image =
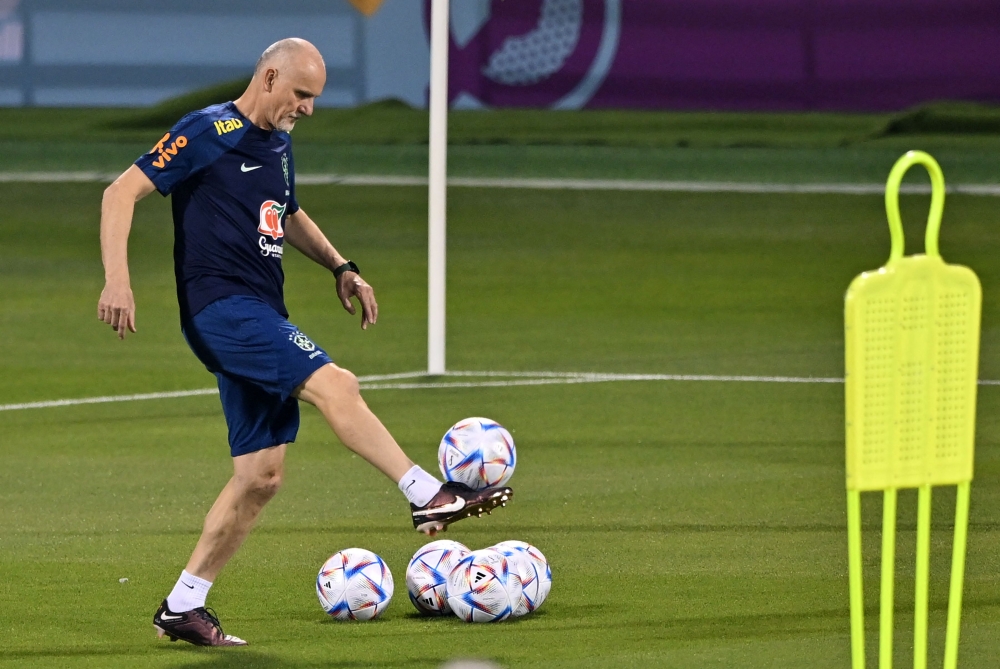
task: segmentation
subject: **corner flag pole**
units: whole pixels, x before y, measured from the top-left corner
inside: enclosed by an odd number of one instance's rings
[[[445,373],[445,344],[446,304],[445,300],[446,254],[446,200],[448,84],[449,16],[449,0],[432,0],[430,25],[431,45],[429,156],[428,287],[428,375],[439,375]]]

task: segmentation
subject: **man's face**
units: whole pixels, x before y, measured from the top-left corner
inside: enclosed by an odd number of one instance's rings
[[[275,129],[285,132],[291,132],[299,118],[304,115],[309,117],[313,112],[315,98],[322,93],[326,78],[325,67],[319,62],[304,56],[297,61],[290,58],[278,67],[269,69],[265,76],[265,85],[270,84],[268,121]]]

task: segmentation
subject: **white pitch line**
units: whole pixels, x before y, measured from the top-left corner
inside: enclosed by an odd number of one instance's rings
[[[118,178],[119,174],[91,171],[31,171],[27,172],[0,172],[0,182],[52,183],[85,183],[90,182],[109,183]]]
[[[596,382],[603,381],[650,381],[654,380],[679,381],[766,382],[789,383],[843,383],[843,377],[811,377],[732,375],[649,374],[637,373],[564,372],[543,371],[533,372],[478,371],[447,371],[444,376],[463,377],[516,377],[589,380]]]
[[[416,186],[427,187],[429,178],[421,176],[386,175],[350,175],[328,174],[296,174],[296,185],[333,185],[356,186]]]
[[[579,179],[480,177],[450,177],[447,182],[450,187],[517,189],[603,191],[778,194],[824,194],[879,195],[884,193],[885,185],[881,183],[802,183],[798,184],[753,182],[670,180]],[[420,176],[385,175],[313,174],[304,173],[297,176],[295,181],[300,185],[384,186],[396,187],[427,187],[427,178]],[[117,178],[117,174],[94,171],[62,172],[0,172],[0,182],[49,183],[84,183],[89,182],[108,183]],[[1000,197],[1000,184],[948,185],[947,192],[952,193]],[[903,194],[926,194],[931,191],[928,185],[906,184],[899,189]]]
[[[698,381],[788,383],[842,383],[844,379],[812,377],[773,377],[686,375],[632,374],[581,374],[573,375],[546,376],[545,378],[524,378],[508,381],[454,382],[422,382],[383,384],[362,384],[363,390],[403,389],[481,388],[577,384],[634,381]],[[473,374],[454,374],[454,376],[473,376]]]
[[[219,392],[217,388],[205,388],[201,389],[109,396],[43,401],[0,405],[0,412],[7,411],[80,405],[137,401],[176,398],[195,396],[213,395]],[[359,377],[361,383],[413,378],[425,376],[426,372],[421,371]]]
[[[364,383],[369,382],[416,378],[427,376],[426,371],[413,371],[411,372],[407,372],[378,375],[370,375],[358,377],[359,382]]]
[[[445,372],[444,377],[487,378],[502,377],[515,380],[474,381],[464,382],[421,381],[390,383],[383,382],[428,377],[424,370],[391,374],[360,376],[359,380],[362,390],[476,388],[509,387],[639,381],[722,382],[827,384],[843,383],[843,377],[803,377],[781,376],[644,374],[565,372],[542,371],[538,372],[465,371]],[[175,398],[218,394],[216,387],[203,389],[44,401],[0,405],[0,412],[30,409]],[[1000,380],[979,380],[979,386],[1000,386]]]
[[[217,394],[219,389],[212,388],[210,389],[202,389],[125,395],[56,400],[0,405],[0,411],[6,411],[80,405],[162,399]]]

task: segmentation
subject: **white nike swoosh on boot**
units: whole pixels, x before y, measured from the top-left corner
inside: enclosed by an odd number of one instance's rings
[[[434,508],[434,509],[414,511],[412,514],[416,516],[421,515],[426,515],[432,513],[449,513],[460,510],[466,506],[465,500],[458,496],[455,501],[449,504]]]

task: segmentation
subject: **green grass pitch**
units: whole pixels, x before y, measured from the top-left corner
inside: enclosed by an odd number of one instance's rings
[[[181,569],[199,533],[201,520],[231,471],[223,420],[216,396],[0,413],[0,667],[433,667],[455,656],[488,657],[508,667],[847,667],[850,659],[841,385],[696,382],[624,382],[536,387],[369,391],[365,399],[421,465],[434,470],[437,442],[448,426],[467,415],[489,415],[512,429],[520,453],[513,504],[488,518],[463,521],[445,535],[477,548],[508,538],[538,544],[553,564],[553,591],[540,612],[511,623],[471,626],[454,619],[420,619],[406,598],[405,562],[424,540],[410,529],[405,502],[392,484],[340,446],[313,409],[305,407],[299,440],[288,452],[286,485],[209,596],[227,629],[252,643],[247,649],[200,649],[155,639],[150,617]],[[450,192],[448,361],[450,369],[841,376],[843,291],[855,273],[881,265],[888,256],[888,234],[880,197],[497,191],[454,189]],[[171,267],[169,204],[155,196],[139,204],[130,252],[140,331],[122,344],[94,316],[102,280],[97,233],[100,185],[4,185],[0,271],[0,403],[210,387],[213,381],[186,348],[178,328]],[[379,324],[365,333],[337,305],[330,276],[291,250],[285,255],[287,302],[295,322],[359,375],[418,370],[425,364],[426,192],[418,188],[307,187],[299,199],[343,252],[361,265],[381,302]],[[1000,652],[1000,389],[987,385],[981,393],[960,665],[991,668]],[[946,204],[941,249],[946,260],[973,266],[985,286],[982,377],[1000,380],[999,266],[995,199],[954,195]],[[396,578],[396,595],[383,620],[347,625],[326,620],[313,592],[314,573],[331,553],[351,545],[370,549],[385,557]],[[931,663],[939,664],[943,641],[952,494],[935,498],[931,596]],[[899,540],[897,663],[910,658],[915,498],[903,494]],[[879,502],[865,497],[869,662],[876,642]],[[928,198],[903,197],[909,240],[919,240]]]

